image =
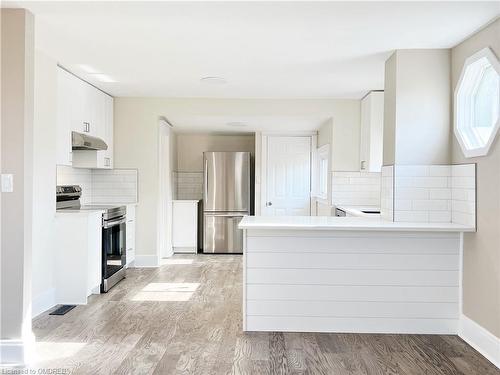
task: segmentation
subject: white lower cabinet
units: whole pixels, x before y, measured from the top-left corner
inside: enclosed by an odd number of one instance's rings
[[[172,203],[172,245],[174,253],[197,253],[197,235],[198,213],[198,200],[174,200]]]
[[[126,226],[126,263],[127,267],[133,266],[135,261],[135,231],[136,225],[135,227],[136,217],[136,204],[128,204],[127,207],[127,213],[126,215],[127,219]]]
[[[55,224],[57,236],[56,247],[56,303],[61,304],[86,304],[88,295],[100,293],[100,288],[102,271],[101,266],[102,248],[101,244],[102,222],[102,211],[83,211],[79,213],[70,212],[56,214]]]

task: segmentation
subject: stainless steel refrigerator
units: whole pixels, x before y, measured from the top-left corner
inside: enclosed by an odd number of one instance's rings
[[[204,210],[203,217],[203,253],[243,253],[243,235],[242,230],[238,229],[238,225],[243,217],[250,214],[250,152],[206,152],[203,154],[204,170],[203,199]]]

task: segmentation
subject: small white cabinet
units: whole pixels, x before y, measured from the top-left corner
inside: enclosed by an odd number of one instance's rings
[[[134,265],[135,259],[135,246],[136,240],[135,242],[136,224],[135,226],[136,220],[136,205],[134,204],[127,205],[126,222],[126,264],[128,268]]]
[[[197,253],[197,239],[198,207],[198,200],[172,200],[172,244],[174,253]]]
[[[111,169],[113,165],[113,98],[107,94],[89,84],[63,69],[59,67],[58,71],[57,94],[57,164],[85,168]],[[96,151],[72,151],[71,144],[71,131],[83,133],[103,139],[108,146],[108,150]]]
[[[86,304],[88,295],[100,293],[102,258],[101,250],[102,232],[102,211],[89,211],[73,212],[69,211],[56,213],[55,224],[55,230],[58,235],[55,245],[56,250],[55,265],[56,300],[58,304]]]
[[[384,91],[372,91],[361,100],[361,120],[360,143],[360,170],[368,172],[380,172],[383,161],[383,133],[384,111]]]

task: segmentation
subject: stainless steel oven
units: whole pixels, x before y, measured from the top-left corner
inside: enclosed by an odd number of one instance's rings
[[[102,210],[102,244],[101,279],[101,292],[106,292],[113,286],[125,277],[126,253],[126,206],[106,205],[87,205],[81,206],[80,201],[82,190],[80,186],[76,185],[56,186],[56,208],[59,210],[67,209],[78,210]]]
[[[102,277],[101,292],[106,292],[125,276],[126,254],[126,207],[116,207],[106,211],[103,215],[102,236]]]

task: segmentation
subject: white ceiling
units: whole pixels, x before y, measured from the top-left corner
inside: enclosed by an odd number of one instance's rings
[[[432,3],[394,2],[381,3],[283,2],[233,2],[229,3],[149,2],[4,2],[4,6],[19,6],[29,8],[36,16],[37,46],[80,75],[85,76],[77,64],[85,64],[115,79],[116,83],[103,83],[87,78],[115,96],[259,98],[359,98],[369,90],[383,88],[384,62],[392,50],[408,48],[447,48],[455,45],[500,14],[500,2],[436,2]],[[228,81],[223,85],[202,84],[199,79],[205,76],[222,76]]]

